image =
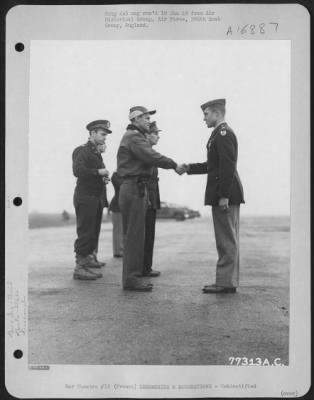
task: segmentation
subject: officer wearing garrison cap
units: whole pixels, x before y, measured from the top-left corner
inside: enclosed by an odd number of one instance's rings
[[[237,169],[238,145],[236,136],[232,130],[225,121],[225,99],[218,99],[207,102],[201,106],[204,116],[204,120],[209,128],[214,128],[208,141],[207,146],[207,161],[200,163],[188,164],[180,171],[190,174],[207,174],[207,182],[205,196],[205,205],[212,205],[212,213],[218,257],[216,268],[216,283],[204,286],[203,293],[235,293],[239,283],[239,216],[240,204],[244,202],[243,188],[241,182]]]
[[[172,159],[164,156],[154,150],[144,134],[150,131],[150,116],[156,113],[156,111],[151,111],[141,106],[131,107],[129,114],[129,119],[131,123],[127,126],[126,132],[121,140],[117,155],[117,173],[122,179],[122,183],[120,188],[119,203],[122,215],[124,240],[123,273],[122,279],[124,290],[147,292],[152,291],[152,284],[145,283],[141,278],[143,274],[144,250],[145,228],[145,220],[148,203],[148,197],[147,184],[149,179],[152,175],[153,167],[177,170],[180,166]]]
[[[74,248],[76,256],[76,264],[73,276],[74,279],[89,280],[94,280],[103,276],[99,269],[106,264],[97,261],[97,255],[98,243],[103,212],[103,208],[108,206],[106,191],[106,185],[109,173],[104,164],[101,154],[104,150],[107,134],[113,133],[110,129],[110,122],[106,120],[97,120],[89,123],[86,127],[89,132],[89,137],[87,143],[78,147],[73,151],[72,160],[73,174],[77,178],[77,182],[74,194],[74,203],[76,215],[77,229],[77,238],[74,244]]]

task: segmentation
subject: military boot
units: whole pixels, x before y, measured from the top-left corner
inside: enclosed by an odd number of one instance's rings
[[[91,275],[97,277],[95,278],[100,278],[103,276],[102,273],[95,272],[89,269],[92,268],[101,268],[98,266],[92,266],[93,264],[93,258],[89,255],[85,257],[79,256],[81,255],[76,255],[77,264],[86,270]]]
[[[73,275],[73,279],[86,280],[95,280],[97,279],[96,275],[92,273],[85,268],[78,264],[76,264]]]
[[[105,266],[107,264],[104,262],[102,262],[98,260],[97,256],[97,252],[96,251],[93,251],[92,255],[91,253],[91,257],[93,258],[93,265],[95,265],[95,266],[91,267],[94,268],[100,268]],[[96,266],[98,263],[99,267],[97,266]]]

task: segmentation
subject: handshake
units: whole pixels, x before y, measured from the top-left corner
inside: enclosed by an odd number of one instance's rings
[[[178,164],[175,170],[178,175],[181,175],[188,172],[189,170],[189,165],[187,164]]]

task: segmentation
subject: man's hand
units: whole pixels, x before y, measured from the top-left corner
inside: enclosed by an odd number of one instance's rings
[[[103,169],[98,169],[98,174],[102,176],[109,176],[109,171],[105,168],[101,168]]]
[[[229,199],[227,198],[220,198],[219,201],[219,207],[223,210],[227,210],[229,207]]]
[[[189,172],[190,168],[189,164],[183,163],[182,166],[184,167],[185,171],[184,170],[185,173]]]
[[[182,164],[178,165],[175,171],[180,175],[181,175],[187,172],[189,168],[188,164]]]

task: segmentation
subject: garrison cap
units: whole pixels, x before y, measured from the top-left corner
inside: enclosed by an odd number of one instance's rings
[[[205,108],[211,107],[209,106],[220,105],[225,106],[226,102],[226,100],[224,99],[218,99],[210,101],[209,101],[201,105],[201,109],[204,111],[207,109]]]
[[[131,108],[130,107],[129,114],[129,119],[131,120],[136,117],[139,116],[146,114],[148,114],[152,115],[156,113],[156,110],[151,111],[146,108],[142,106],[135,106]]]
[[[109,133],[111,133],[113,132],[109,129],[111,124],[110,123],[108,120],[97,120],[90,122],[86,127],[86,129],[89,131],[96,129],[101,128],[105,130]]]
[[[151,133],[155,132],[157,133],[161,131],[157,126],[157,125],[156,121],[154,121],[150,123],[150,128],[149,132]]]

